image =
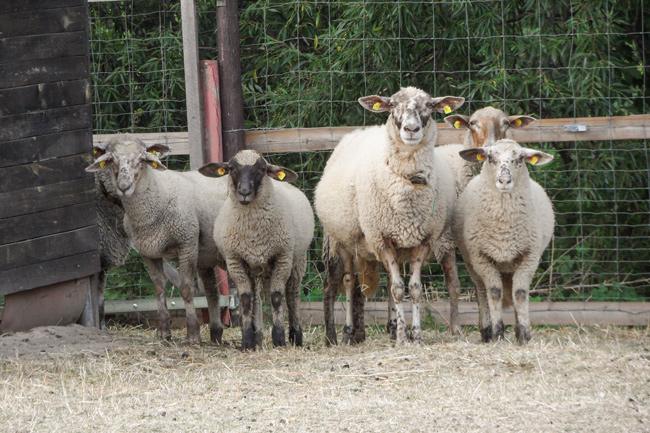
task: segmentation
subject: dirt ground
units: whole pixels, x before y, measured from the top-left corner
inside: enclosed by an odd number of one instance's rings
[[[322,329],[312,327],[306,334],[306,348],[266,349],[246,354],[237,350],[239,330],[227,330],[225,347],[184,345],[181,332],[175,334],[176,342],[166,346],[157,341],[153,331],[130,328],[112,328],[106,333],[74,326],[45,328],[0,337],[0,431],[5,432],[450,432],[496,431],[503,432],[650,432],[650,329],[607,328],[537,328],[529,345],[523,348],[508,341],[480,345],[477,331],[470,331],[458,338],[436,331],[427,331],[424,346],[395,347],[379,329],[370,330],[369,341],[360,346],[328,348],[323,345]]]

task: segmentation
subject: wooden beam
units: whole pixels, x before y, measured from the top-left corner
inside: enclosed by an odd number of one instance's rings
[[[635,140],[650,139],[650,114],[612,117],[566,118],[540,120],[521,130],[513,131],[512,138],[521,143],[620,140]],[[246,147],[257,150],[263,153],[320,151],[333,149],[344,135],[362,126],[343,127],[294,128],[288,129],[245,131]],[[146,141],[160,140],[171,146],[173,155],[189,154],[187,132],[168,133],[132,134]],[[442,123],[438,123],[438,145],[461,143],[464,139],[464,131],[452,128]],[[588,128],[583,132],[568,132],[564,126],[582,125]],[[111,135],[95,135],[94,140],[107,140]]]
[[[530,321],[536,325],[585,325],[650,326],[650,302],[566,302],[530,302]],[[157,311],[156,301],[152,298],[145,299],[118,301],[106,301],[105,314],[142,313]],[[303,325],[323,325],[323,302],[302,302],[300,309]],[[387,321],[387,302],[365,302],[365,319],[367,324],[385,325]],[[475,326],[478,322],[478,309],[475,302],[460,302],[459,307],[459,324]],[[449,316],[449,304],[443,300],[425,304],[435,323],[447,325]],[[335,305],[335,319],[337,324],[343,324],[345,319],[345,311],[342,303],[338,301]],[[167,300],[169,309],[176,310],[184,309],[182,298],[172,298]],[[514,315],[511,308],[504,311],[504,323],[514,324]],[[194,303],[197,308],[205,308],[207,305],[205,297],[194,297]],[[411,309],[409,303],[405,303],[405,314],[410,322]]]
[[[203,153],[204,133],[202,114],[202,98],[200,86],[200,76],[198,42],[198,23],[195,2],[194,0],[181,0],[181,10],[183,45],[184,69],[186,96],[186,102],[190,163],[190,169],[199,169],[204,163]]]

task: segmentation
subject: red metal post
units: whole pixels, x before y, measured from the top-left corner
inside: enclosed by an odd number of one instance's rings
[[[203,60],[200,62],[201,68],[202,87],[204,106],[204,118],[205,132],[204,130],[205,144],[203,147],[205,163],[223,161],[222,134],[221,109],[220,103],[218,62],[214,60]],[[227,272],[220,268],[216,268],[217,280],[218,289],[221,295],[229,296],[229,289]],[[221,318],[224,325],[229,326],[231,322],[230,312],[228,307],[222,309],[221,314]]]

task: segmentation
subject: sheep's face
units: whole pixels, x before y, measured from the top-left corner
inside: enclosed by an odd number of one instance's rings
[[[199,169],[202,174],[209,177],[218,177],[229,175],[231,180],[230,185],[231,193],[241,205],[247,205],[253,202],[259,196],[261,191],[265,189],[264,185],[270,181],[266,178],[270,178],[280,181],[292,181],[297,178],[297,174],[291,170],[278,166],[270,164],[257,152],[250,150],[242,150],[235,155],[228,163],[211,163],[206,165]]]
[[[130,197],[135,190],[137,183],[147,166],[159,170],[165,170],[166,168],[159,159],[163,154],[169,151],[168,146],[158,144],[146,145],[140,140],[127,137],[119,137],[105,144],[97,144],[92,151],[96,159],[85,171],[92,172],[104,171],[108,173],[115,187],[116,194],[120,197]]]
[[[493,145],[481,148],[472,148],[464,150],[458,153],[467,161],[478,162],[485,161],[481,172],[481,176],[487,175],[491,179],[493,179],[496,189],[503,193],[511,193],[516,187],[518,182],[526,181],[528,177],[526,163],[533,165],[545,165],[553,160],[553,156],[544,152],[522,147],[515,141],[507,139],[496,141]]]
[[[474,112],[470,117],[456,114],[448,116],[444,119],[448,124],[458,129],[463,128],[468,129],[470,133],[472,147],[481,147],[492,144],[499,140],[506,138],[507,131],[511,128],[522,128],[537,120],[531,116],[519,115],[508,116],[502,111],[493,107],[486,107]]]
[[[436,128],[435,121],[431,121],[434,112],[448,113],[463,105],[464,98],[449,96],[434,98],[425,92],[414,87],[407,87],[402,89],[390,97],[374,95],[359,98],[359,103],[366,109],[373,112],[390,112],[389,123],[398,132],[399,138],[405,145],[411,147],[420,145],[426,139],[430,139]]]

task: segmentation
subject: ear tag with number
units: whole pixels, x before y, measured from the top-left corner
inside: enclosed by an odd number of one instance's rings
[[[158,163],[154,161],[151,162],[151,167],[155,169],[158,168]]]
[[[453,124],[453,125],[456,129],[460,129],[462,124],[463,123],[459,120],[456,120]]]
[[[380,110],[382,105],[380,102],[375,102],[372,107],[373,110],[376,111]]]
[[[448,114],[452,112],[453,111],[451,107],[449,105],[445,105],[443,108],[443,112],[446,114]]]
[[[277,180],[283,181],[284,180],[286,176],[286,172],[282,170],[281,170],[276,173]]]
[[[536,165],[539,159],[540,158],[536,155],[534,155],[529,158],[529,163],[532,165]]]
[[[224,176],[226,173],[226,172],[225,168],[221,167],[219,167],[216,169],[216,173],[220,176]]]
[[[106,165],[106,162],[104,161],[100,161],[99,163],[99,167],[100,169],[104,169]]]
[[[476,159],[477,161],[481,161],[485,160],[485,156],[483,154],[477,153],[476,155]]]
[[[522,124],[523,123],[521,119],[517,118],[519,119],[516,119],[514,123],[516,127],[520,127]]]

